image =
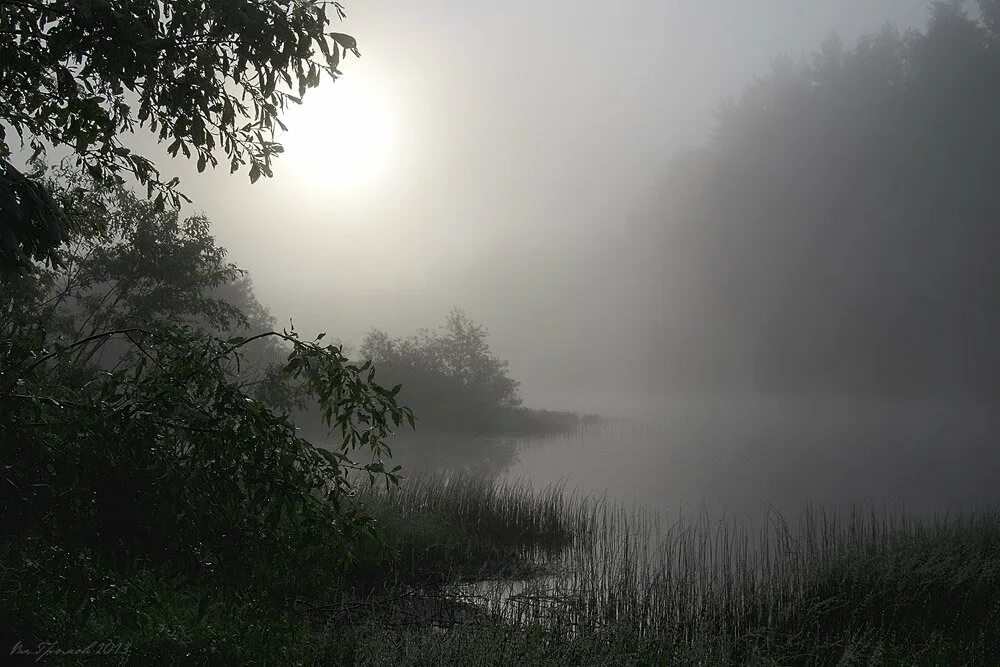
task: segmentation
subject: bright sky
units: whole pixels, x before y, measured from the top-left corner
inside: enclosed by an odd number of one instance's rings
[[[399,106],[385,89],[381,89],[368,77],[347,77],[337,82],[325,81],[321,87],[310,92],[307,104],[293,106],[283,120],[290,130],[283,138],[284,153],[281,166],[284,173],[293,178],[305,197],[322,198],[331,192],[350,193],[365,189],[380,188],[390,162],[403,148],[396,142],[395,113]]]

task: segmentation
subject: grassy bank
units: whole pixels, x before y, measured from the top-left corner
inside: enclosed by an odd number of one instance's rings
[[[195,577],[176,577],[164,565],[110,569],[95,556],[37,544],[5,544],[0,554],[4,641],[26,644],[56,637],[64,647],[108,640],[130,645],[129,655],[104,655],[105,662],[276,662],[284,664],[665,664],[996,664],[1000,654],[1000,516],[992,510],[920,520],[896,509],[856,510],[837,515],[811,508],[792,524],[773,512],[759,521],[695,517],[667,524],[650,511],[574,494],[559,485],[536,491],[519,482],[499,482],[480,477],[435,475],[407,479],[399,490],[369,490],[361,500],[375,514],[380,538],[368,540],[344,575],[311,578],[291,564],[267,586],[235,587],[207,572]]]
[[[376,517],[379,535],[364,546],[348,574],[348,581],[370,585],[390,579],[410,585],[439,585],[496,578],[519,578],[537,574],[553,563],[559,554],[571,544],[575,536],[586,533],[597,505],[587,498],[567,493],[563,485],[557,484],[535,491],[522,481],[501,481],[481,475],[428,473],[414,476],[397,489],[382,490],[371,488],[362,499]]]

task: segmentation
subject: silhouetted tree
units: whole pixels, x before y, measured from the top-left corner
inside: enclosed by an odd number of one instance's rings
[[[502,407],[517,407],[521,402],[517,392],[519,382],[509,377],[509,362],[493,355],[487,339],[488,332],[485,326],[471,320],[463,310],[456,308],[450,312],[446,319],[443,332],[436,339],[441,348],[441,356],[446,373],[467,391],[475,394],[485,403]]]
[[[202,333],[226,337],[255,334],[275,329],[274,317],[257,299],[247,273],[226,260],[226,250],[217,244],[204,214],[182,218],[177,210],[159,210],[150,202],[119,186],[102,186],[62,168],[46,177],[46,188],[53,193],[70,218],[89,218],[63,251],[63,261],[56,267],[39,267],[32,275],[0,283],[0,336],[7,337],[23,327],[36,327],[45,342],[67,344],[96,335],[92,344],[76,346],[74,355],[79,361],[100,360],[109,368],[119,362],[122,354],[138,352],[128,341],[104,339],[100,332],[130,329],[187,326]],[[242,358],[237,371],[242,383],[273,407],[291,408],[302,402],[301,383],[292,383],[280,373],[287,351],[276,337],[266,337],[241,347]]]
[[[214,292],[243,278],[244,272],[225,259],[226,251],[215,243],[208,218],[199,214],[182,219],[177,210],[157,211],[153,204],[120,187],[104,187],[75,180],[63,185],[49,180],[48,189],[55,191],[71,215],[89,215],[91,224],[82,228],[64,252],[62,267],[48,270],[50,293],[37,314],[40,320],[72,341],[105,330],[157,325],[162,323],[202,325],[216,332],[250,325],[246,314]]]
[[[453,430],[484,430],[503,429],[509,422],[509,411],[521,405],[517,381],[509,376],[509,363],[495,356],[489,346],[487,327],[471,320],[464,311],[455,308],[448,316],[442,328],[436,331],[421,330],[409,338],[393,339],[384,331],[374,330],[367,335],[360,348],[361,357],[376,363],[382,375],[391,382],[403,384],[405,397],[429,427]]]

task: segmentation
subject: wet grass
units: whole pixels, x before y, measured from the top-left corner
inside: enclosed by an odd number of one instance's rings
[[[399,493],[382,498],[397,516],[418,516],[427,512],[446,518],[444,526],[464,526],[470,560],[489,547],[494,558],[508,558],[522,564],[508,572],[479,571],[479,578],[491,580],[467,586],[468,577],[455,577],[446,589],[455,601],[483,610],[470,630],[468,618],[443,636],[416,636],[412,628],[398,636],[406,645],[433,652],[480,641],[483,633],[513,633],[510,647],[533,635],[567,661],[577,652],[608,657],[593,644],[599,642],[621,656],[642,655],[643,659],[773,664],[950,663],[990,664],[1000,660],[1000,514],[991,509],[918,518],[897,507],[854,508],[837,514],[809,506],[793,522],[770,510],[757,519],[698,515],[667,522],[647,509],[571,494],[556,485],[536,494],[522,483],[504,483],[467,477],[423,477]],[[449,554],[453,565],[464,558],[457,549]],[[475,650],[465,645],[456,656]],[[545,663],[544,651],[534,657]]]
[[[522,481],[501,481],[494,477],[471,474],[423,473],[405,480],[399,488],[369,489],[360,500],[369,507],[377,522],[378,538],[365,543],[347,576],[354,584],[433,585],[496,578],[517,578],[535,574],[547,567],[578,535],[586,532],[598,505],[594,500],[567,492],[563,484],[557,484],[535,491]]]

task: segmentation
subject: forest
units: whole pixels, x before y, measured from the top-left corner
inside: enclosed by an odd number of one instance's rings
[[[648,223],[637,230],[652,253],[642,265],[652,268],[650,282],[661,286],[663,308],[649,310],[670,314],[669,320],[656,322],[658,374],[683,387],[767,388],[776,392],[865,393],[877,395],[924,395],[940,392],[969,396],[996,396],[999,361],[991,341],[997,328],[997,236],[994,230],[1000,203],[995,183],[1000,60],[1000,10],[995,2],[982,2],[978,21],[961,9],[962,3],[936,3],[926,30],[904,32],[887,25],[848,48],[834,34],[806,62],[780,58],[772,71],[722,105],[711,144],[674,159],[662,196],[673,205],[661,224]]]

